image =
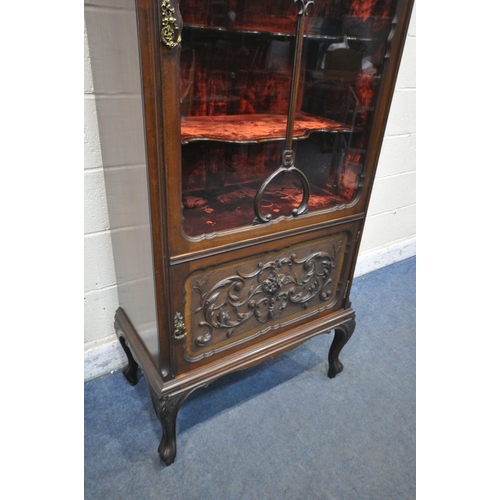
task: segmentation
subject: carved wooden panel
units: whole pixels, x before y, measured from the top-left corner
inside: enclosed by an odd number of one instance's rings
[[[196,361],[239,344],[249,341],[274,329],[289,325],[334,307],[339,300],[343,285],[342,272],[351,237],[349,232],[341,232],[332,236],[289,247],[282,251],[269,253],[191,274],[185,283],[186,301],[186,319],[187,331],[184,357],[189,361]]]

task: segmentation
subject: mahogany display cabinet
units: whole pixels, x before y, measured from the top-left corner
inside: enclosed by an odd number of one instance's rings
[[[314,336],[335,331],[328,354],[328,377],[333,378],[344,368],[338,356],[355,329],[355,313],[348,296],[413,2],[404,0],[136,0],[136,26],[129,26],[111,43],[116,45],[114,72],[137,70],[135,84],[116,77],[117,85],[135,85],[141,105],[126,116],[126,92],[115,114],[101,119],[119,116],[115,128],[125,132],[113,154],[125,154],[130,141],[143,140],[144,159],[104,168],[120,306],[115,315],[115,327],[129,363],[124,372],[129,383],[136,384],[139,366],[144,374],[163,433],[158,450],[161,460],[170,465],[176,456],[176,416],[183,401],[193,391],[226,374],[252,366],[294,348]]]

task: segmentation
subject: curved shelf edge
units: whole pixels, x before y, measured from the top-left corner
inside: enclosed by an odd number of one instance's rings
[[[240,115],[229,115],[184,117],[181,123],[181,144],[199,141],[208,141],[238,143],[256,143],[285,140],[286,136],[287,115],[267,114],[244,114]],[[293,139],[304,139],[314,132],[330,132],[334,133],[345,132],[356,132],[358,128],[325,118],[300,113],[295,117]]]

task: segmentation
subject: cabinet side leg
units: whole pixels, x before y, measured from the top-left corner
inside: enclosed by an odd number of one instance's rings
[[[166,395],[159,396],[149,387],[150,392],[154,407],[157,417],[161,424],[163,433],[162,438],[158,447],[158,452],[161,460],[168,466],[174,462],[176,455],[176,419],[179,410],[188,393],[181,393],[170,396]]]
[[[139,366],[133,357],[130,349],[127,344],[126,340],[123,336],[118,334],[119,326],[115,320],[115,330],[117,334],[120,343],[124,351],[128,361],[128,365],[123,369],[123,373],[128,382],[133,386],[138,383],[138,370]]]
[[[329,352],[328,358],[329,364],[328,377],[333,378],[344,369],[343,365],[339,359],[339,355],[342,349],[351,337],[356,325],[354,317],[353,317],[335,329],[335,334]]]

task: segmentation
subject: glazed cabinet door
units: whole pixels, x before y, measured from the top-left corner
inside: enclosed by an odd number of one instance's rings
[[[397,5],[396,0],[353,0],[340,2],[328,0],[163,0],[161,4],[162,41],[161,56],[165,133],[170,229],[180,236],[170,243],[171,256],[303,227],[316,223],[365,212],[364,180],[375,165],[367,156],[382,79],[387,61]]]

